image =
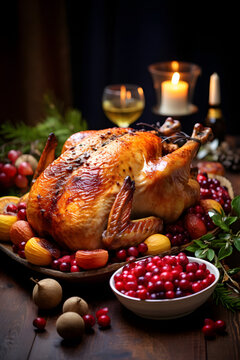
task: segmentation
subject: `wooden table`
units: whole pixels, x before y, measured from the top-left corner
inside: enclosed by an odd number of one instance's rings
[[[112,324],[110,328],[102,330],[96,325],[91,333],[84,334],[81,342],[71,344],[62,340],[57,333],[55,327],[56,319],[61,313],[61,305],[53,311],[38,312],[37,308],[31,299],[33,284],[30,280],[31,276],[40,277],[9,258],[5,254],[0,252],[0,360],[20,360],[29,359],[33,360],[72,359],[106,360],[115,359],[130,359],[197,360],[210,359],[225,360],[240,360],[240,313],[232,313],[221,306],[217,306],[210,300],[189,316],[180,319],[165,321],[158,321],[142,319],[121,306],[112,293],[108,285],[108,281],[101,283],[84,285],[62,283],[64,296],[63,300],[71,296],[81,296],[88,302],[92,313],[102,307],[108,306]],[[207,317],[226,320],[227,325],[227,334],[218,336],[213,340],[206,340],[201,332],[203,321]],[[33,329],[32,321],[39,314],[47,317],[46,331],[40,332]],[[233,184],[235,194],[240,194],[240,174],[228,174],[227,176]]]

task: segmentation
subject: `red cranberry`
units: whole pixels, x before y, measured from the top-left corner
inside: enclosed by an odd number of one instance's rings
[[[19,249],[18,254],[21,258],[26,259],[25,252],[24,250],[20,250]]]
[[[18,209],[17,205],[12,203],[13,204],[8,204],[6,208],[6,212],[8,212],[17,213]]]
[[[143,300],[147,299],[147,291],[144,287],[144,289],[138,290],[136,292],[137,297]]]
[[[51,265],[52,269],[57,270],[59,270],[60,262],[58,259],[54,259],[56,260],[53,260]]]
[[[117,259],[121,261],[125,261],[127,256],[127,251],[125,249],[121,249],[117,251],[116,255]]]
[[[137,246],[139,247],[137,248],[139,253],[142,254],[146,253],[148,251],[148,247],[147,244],[143,243],[141,243]]]
[[[128,255],[131,256],[135,257],[136,258],[139,254],[139,252],[137,248],[133,246],[132,246],[128,248],[127,251]]]
[[[94,316],[90,314],[87,314],[82,316],[85,324],[85,328],[88,329],[92,328],[95,325],[96,321],[95,317]]]
[[[97,320],[99,326],[103,328],[109,327],[111,323],[111,320],[109,316],[107,315],[102,315],[98,317]]]
[[[97,318],[102,315],[107,315],[109,311],[109,308],[107,307],[106,307],[99,309],[96,313],[96,318]]]
[[[25,248],[26,243],[27,242],[23,241],[22,242],[18,244],[19,251],[20,250],[24,250]]]
[[[17,219],[20,220],[26,220],[27,219],[26,216],[26,209],[20,209],[19,211],[18,209],[17,215]]]
[[[204,325],[202,329],[202,331],[204,335],[204,336],[209,337],[214,337],[215,335],[215,327],[212,325]]]
[[[24,202],[20,202],[18,205],[18,210],[25,209],[27,208],[27,204]]]
[[[77,265],[72,265],[70,268],[70,272],[79,272],[80,270],[79,266]]]
[[[37,318],[33,320],[33,326],[37,328],[38,330],[42,330],[44,329],[46,325],[46,321],[45,319],[41,317],[37,317]]]
[[[216,331],[221,333],[225,331],[226,329],[226,323],[222,320],[218,320],[216,321],[215,322],[215,329]]]
[[[192,285],[192,290],[195,294],[196,293],[202,290],[202,284],[199,282],[194,282]]]
[[[59,267],[60,271],[65,272],[69,272],[70,270],[70,263],[65,262],[61,262]]]
[[[205,318],[204,321],[204,325],[210,325],[214,327],[215,326],[215,322],[210,318]]]

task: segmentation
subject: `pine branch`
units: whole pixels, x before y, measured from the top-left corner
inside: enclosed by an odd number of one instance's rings
[[[233,292],[227,289],[225,285],[223,284],[217,284],[213,294],[213,298],[217,305],[220,303],[229,310],[233,311],[234,313],[236,310],[240,310],[240,297],[238,296],[234,296]]]

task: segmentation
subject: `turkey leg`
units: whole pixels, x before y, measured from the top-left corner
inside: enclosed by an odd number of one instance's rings
[[[51,133],[48,138],[44,149],[42,153],[36,170],[33,177],[32,184],[33,184],[40,175],[47,167],[48,165],[54,161],[55,157],[55,150],[57,146],[57,140],[56,136],[52,133]]]
[[[107,229],[103,232],[102,236],[103,244],[109,249],[115,249],[123,247],[132,246],[136,245],[145,240],[149,236],[153,234],[161,231],[163,227],[163,221],[159,218],[153,216],[141,219],[135,220],[130,220],[130,216],[132,207],[133,195],[135,188],[134,180],[133,182],[129,176],[126,177],[122,186],[119,192],[116,197],[109,216]]]

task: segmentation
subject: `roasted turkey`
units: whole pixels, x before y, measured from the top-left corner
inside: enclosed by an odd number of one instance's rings
[[[198,150],[201,143],[205,143],[211,135],[211,130],[199,124],[195,125],[192,136],[184,145],[177,148],[162,139],[178,129],[178,122],[168,119],[159,131],[150,131],[116,128],[78,133],[69,138],[64,145],[62,153],[57,159],[51,162],[56,141],[50,137],[42,156],[45,160],[47,153],[51,154],[47,161],[40,161],[35,181],[30,191],[27,209],[27,219],[39,236],[52,238],[60,245],[71,250],[86,249],[90,250],[100,248],[114,249],[138,244],[150,235],[161,231],[163,227],[163,222],[169,223],[177,220],[184,210],[194,204],[199,198],[199,186],[197,181],[190,176],[190,165]]]

